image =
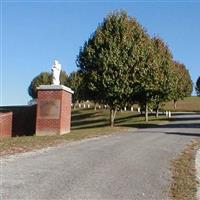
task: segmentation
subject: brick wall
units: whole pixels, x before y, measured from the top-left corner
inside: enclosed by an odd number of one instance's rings
[[[5,113],[0,113],[0,137],[11,137],[12,135],[12,112],[9,112]]]
[[[7,112],[11,112],[13,113],[12,128],[12,136],[30,136],[35,134],[36,118],[36,105],[32,105],[34,106],[8,106],[0,107],[0,112],[4,112],[3,113]]]

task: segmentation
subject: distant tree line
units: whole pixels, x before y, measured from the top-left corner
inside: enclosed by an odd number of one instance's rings
[[[77,57],[77,63],[78,71],[70,73],[69,78],[64,71],[63,73],[65,77],[61,83],[70,87],[75,91],[73,98],[73,102],[84,100],[90,100],[99,103],[108,105],[110,109],[110,125],[113,126],[117,111],[124,107],[137,103],[144,109],[146,122],[148,120],[148,109],[156,109],[156,116],[158,116],[160,106],[166,101],[173,100],[175,108],[178,100],[190,95],[192,91],[192,83],[190,75],[185,65],[174,60],[171,52],[168,47],[162,39],[158,37],[150,37],[141,25],[137,22],[135,18],[131,17],[124,11],[116,11],[109,14],[103,21],[80,49],[79,55]],[[46,72],[41,74],[32,81],[29,87],[29,95],[36,99],[35,86],[41,84],[49,84],[52,76]]]

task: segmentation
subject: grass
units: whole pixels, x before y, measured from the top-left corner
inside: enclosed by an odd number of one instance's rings
[[[176,111],[180,111],[193,112],[200,112],[200,97],[194,96],[192,97],[187,97],[183,99],[185,100],[180,100],[177,102],[177,106]],[[168,110],[175,111],[174,109],[174,105],[173,101],[169,101],[171,102],[167,102],[163,108],[163,109]]]
[[[195,164],[195,156],[196,152],[200,147],[200,140],[196,140],[198,141],[194,141],[189,145],[188,145],[178,158],[172,161],[172,168],[171,168],[173,176],[173,181],[171,187],[171,199],[174,200],[198,200],[196,199],[197,185],[196,175]]]
[[[131,128],[144,127],[150,127],[162,122],[167,119],[162,116],[158,119],[153,116],[149,116],[150,122],[148,123],[144,123],[144,116],[140,116],[135,112],[121,112],[117,113],[115,127],[111,128],[109,125],[109,110],[101,110],[95,111],[92,109],[77,109],[72,112],[72,123],[71,132],[67,134],[60,136],[28,136],[8,138],[0,138],[0,155],[5,155],[17,153],[21,152],[25,152],[50,146],[53,146],[61,143],[73,141],[80,140],[87,138],[95,137],[117,133],[121,133],[126,132]]]

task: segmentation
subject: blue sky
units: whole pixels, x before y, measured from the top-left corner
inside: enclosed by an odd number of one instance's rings
[[[1,2],[1,72],[0,70],[1,105],[15,105],[26,104],[31,98],[28,96],[27,89],[32,79],[41,72],[50,70],[53,60],[57,58],[62,65],[62,69],[69,73],[77,69],[75,62],[77,56],[80,48],[89,37],[95,30],[98,25],[109,12],[118,9],[123,9],[127,11],[130,16],[134,16],[150,35],[159,35],[167,43],[173,54],[175,60],[184,63],[189,70],[194,84],[200,73],[200,4],[196,1],[134,1],[11,1],[7,0]]]

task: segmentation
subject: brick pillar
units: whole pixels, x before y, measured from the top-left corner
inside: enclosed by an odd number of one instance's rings
[[[42,85],[37,88],[38,92],[37,108],[36,127],[36,135],[61,135],[70,132],[71,122],[71,102],[73,91],[69,88],[62,85]]]
[[[12,135],[12,112],[9,112],[5,113],[0,113],[0,137],[11,137]]]

